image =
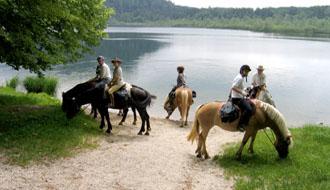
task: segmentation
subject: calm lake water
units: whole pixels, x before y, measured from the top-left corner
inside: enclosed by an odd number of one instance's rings
[[[226,100],[233,80],[237,74],[241,65],[248,64],[253,69],[248,78],[248,82],[250,86],[252,75],[256,72],[255,68],[260,64],[266,68],[265,73],[268,78],[267,86],[273,97],[278,109],[283,115],[289,125],[294,126],[311,123],[322,122],[326,125],[330,125],[330,79],[329,75],[330,69],[330,43],[322,41],[313,41],[301,39],[275,37],[262,33],[257,33],[246,31],[211,29],[136,27],[111,27],[106,30],[109,34],[109,38],[102,40],[102,46],[95,48],[95,55],[87,55],[77,63],[63,66],[57,66],[51,71],[47,72],[48,75],[56,75],[59,79],[60,85],[58,91],[59,99],[62,91],[67,91],[77,84],[85,81],[95,76],[95,69],[97,65],[96,59],[97,55],[104,55],[112,73],[114,67],[110,63],[112,58],[117,57],[123,61],[122,67],[125,81],[142,87],[158,97],[149,111],[151,116],[160,117],[165,117],[166,113],[161,106],[167,94],[176,81],[177,74],[175,69],[179,65],[184,65],[188,85],[198,93],[190,112],[190,120],[192,120],[196,107],[201,104],[217,100]],[[16,72],[4,64],[0,64],[0,85],[4,85],[6,81],[17,75],[21,78],[31,74],[26,71]],[[180,117],[177,110],[173,115],[174,120]]]

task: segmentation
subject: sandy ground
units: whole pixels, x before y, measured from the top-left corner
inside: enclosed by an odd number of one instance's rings
[[[196,148],[196,141],[193,145],[185,139],[190,131],[192,125],[191,121],[188,126],[180,129],[178,121],[174,121],[156,118],[152,118],[151,123],[152,130],[150,136],[138,136],[137,134],[140,128],[140,119],[135,127],[132,123],[132,116],[129,116],[126,122],[123,126],[118,126],[119,120],[119,116],[112,116],[112,122],[114,129],[114,134],[101,136],[99,142],[100,146],[93,150],[88,150],[77,155],[71,158],[60,159],[49,165],[34,165],[25,167],[13,166],[7,165],[0,163],[0,189],[85,189],[118,189],[122,190],[131,189],[176,189],[201,189],[205,190],[216,189],[233,189],[234,182],[225,178],[223,169],[216,165],[211,159],[207,160],[196,158],[194,152]],[[207,146],[210,156],[212,157],[221,152],[221,146],[226,143],[241,140],[243,134],[239,133],[226,132],[215,126],[210,132],[207,141]]]

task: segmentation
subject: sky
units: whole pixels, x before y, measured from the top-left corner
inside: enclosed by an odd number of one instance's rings
[[[330,0],[171,0],[174,4],[178,5],[194,7],[201,8],[201,7],[205,8],[212,7],[223,7],[240,8],[245,7],[252,8],[277,7],[287,7],[291,6],[300,7],[307,7],[321,5],[330,5]]]

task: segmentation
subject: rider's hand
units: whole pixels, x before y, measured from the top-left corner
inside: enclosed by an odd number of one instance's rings
[[[243,91],[242,90],[242,94],[244,97],[247,96],[247,93]]]

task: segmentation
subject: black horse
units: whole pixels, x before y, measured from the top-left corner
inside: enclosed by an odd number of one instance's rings
[[[138,135],[142,135],[143,132],[145,132],[145,122],[147,125],[147,130],[145,135],[149,135],[149,131],[151,131],[150,125],[149,116],[147,112],[147,107],[151,105],[151,100],[157,97],[151,95],[149,92],[139,87],[133,85],[130,91],[131,97],[129,97],[125,87],[123,87],[114,93],[115,105],[114,109],[122,109],[124,110],[122,122],[125,121],[129,106],[132,110],[137,109],[140,115],[142,122],[141,128]],[[104,121],[104,117],[106,118],[108,125],[107,133],[111,133],[112,127],[109,116],[108,111],[108,106],[110,103],[110,99],[108,95],[105,96],[105,89],[104,84],[102,87],[96,88],[91,89],[84,92],[67,102],[68,104],[68,108],[66,111],[66,116],[70,119],[78,113],[80,109],[81,105],[91,103],[96,106],[101,115],[101,122],[100,127],[102,130],[105,125]]]
[[[96,81],[86,81],[88,82],[81,83],[77,85],[68,91],[62,93],[62,109],[65,113],[68,107],[68,102],[80,94],[88,90],[95,88],[95,87],[97,83]],[[93,117],[94,119],[97,118],[97,110],[96,106],[92,103],[91,104],[92,110],[90,114],[92,114],[94,113]],[[134,119],[133,124],[135,125],[137,120],[136,116],[136,112],[134,108],[132,108],[133,113],[134,115]],[[122,125],[122,124],[125,120],[124,118],[119,124]]]
[[[62,110],[65,111],[68,109],[68,102],[80,94],[90,89],[95,88],[96,82],[94,81],[86,81],[88,82],[81,83],[77,85],[71,89],[66,92],[63,92],[62,95]],[[91,114],[94,113],[94,118],[98,117],[97,116],[97,112],[96,108],[92,103],[92,109]]]

